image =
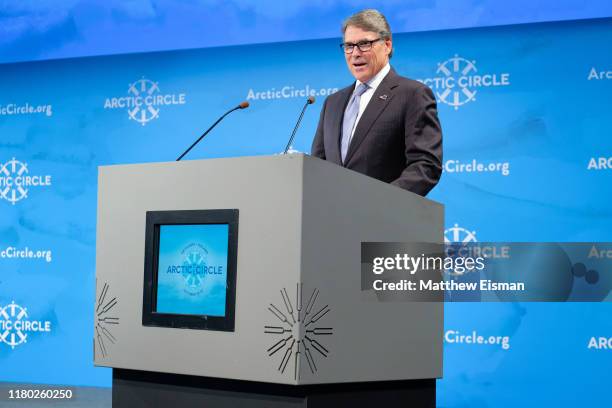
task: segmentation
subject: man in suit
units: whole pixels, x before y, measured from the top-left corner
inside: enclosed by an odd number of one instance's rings
[[[386,18],[377,10],[363,10],[348,18],[342,28],[344,41],[341,45],[344,52],[347,65],[356,82],[325,99],[312,148],[312,155],[424,196],[437,184],[442,172],[442,139],[435,98],[431,90],[423,84],[398,75],[388,64],[393,52],[391,32]]]

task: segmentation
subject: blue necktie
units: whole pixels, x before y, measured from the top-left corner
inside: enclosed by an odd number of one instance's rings
[[[342,131],[341,148],[341,154],[342,162],[344,163],[352,138],[352,134],[359,111],[360,101],[361,96],[369,87],[368,85],[361,83],[356,89],[353,94],[344,114]]]

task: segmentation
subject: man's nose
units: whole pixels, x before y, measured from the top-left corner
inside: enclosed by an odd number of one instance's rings
[[[353,61],[360,57],[362,57],[363,53],[357,46],[355,46],[351,54],[351,58],[349,58]]]

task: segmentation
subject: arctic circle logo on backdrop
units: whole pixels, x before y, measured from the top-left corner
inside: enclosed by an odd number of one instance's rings
[[[36,249],[38,250],[30,249],[28,246],[22,247],[9,246],[5,247],[0,246],[0,259],[15,260],[43,260],[48,263],[52,262],[53,257],[51,249]]]
[[[51,332],[51,322],[43,320],[31,320],[28,315],[27,308],[20,306],[13,301],[10,305],[0,306],[0,344],[5,343],[13,349],[17,346],[27,343],[28,335],[32,333],[38,333]]]
[[[248,100],[267,100],[278,99],[305,98],[310,96],[321,97],[328,96],[338,91],[338,87],[318,88],[307,84],[303,86],[285,85],[262,90],[255,90],[251,88],[248,90],[246,98]]]
[[[446,173],[488,173],[499,174],[503,176],[510,176],[510,162],[483,162],[473,159],[465,162],[455,159],[449,159],[444,162],[443,169]]]
[[[444,342],[450,344],[466,344],[480,346],[497,346],[504,350],[510,350],[510,336],[486,336],[479,334],[476,330],[472,330],[470,334],[464,334],[458,330],[449,329],[444,334]]]
[[[444,234],[444,241],[447,243],[457,242],[468,243],[473,242],[477,242],[476,235],[476,231],[471,231],[462,227],[461,228],[456,222],[453,227],[445,229]]]
[[[591,157],[589,161],[587,166],[587,170],[612,170],[612,157]]]
[[[594,336],[589,339],[587,347],[589,349],[604,350],[608,350],[612,351],[612,337],[598,337]]]
[[[479,89],[484,88],[506,86],[510,85],[510,73],[480,73],[477,68],[476,61],[467,59],[455,54],[455,56],[439,63],[437,68],[435,77],[419,79],[417,80],[432,88],[436,95],[439,101],[453,107],[456,110],[467,103],[476,101],[476,96]]]
[[[31,104],[28,102],[19,104],[15,103],[11,103],[4,105],[0,104],[0,116],[7,116],[30,115],[44,114],[47,118],[53,116],[53,106],[50,104]]]
[[[591,81],[592,80],[612,80],[612,70],[603,70],[597,69],[594,67],[592,67],[588,75],[587,80]]]
[[[123,109],[127,110],[129,119],[138,122],[143,126],[155,119],[159,118],[161,109],[163,106],[182,105],[186,104],[186,93],[162,93],[158,82],[152,81],[144,77],[128,85],[128,89],[127,96],[113,97],[107,98],[104,103],[104,109]]]
[[[51,185],[51,175],[38,175],[30,173],[27,163],[21,162],[13,158],[4,164],[0,163],[0,198],[8,201],[13,204],[26,198],[31,188],[47,187]]]
[[[185,285],[184,291],[188,294],[194,296],[203,292],[202,284],[207,275],[219,275],[224,273],[223,265],[209,265],[207,260],[208,256],[208,251],[203,245],[196,243],[191,243],[184,248],[181,252],[183,256],[183,263],[180,265],[169,265],[166,271],[169,274],[181,274],[184,279]]]

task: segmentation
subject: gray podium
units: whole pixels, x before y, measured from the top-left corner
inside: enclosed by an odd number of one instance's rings
[[[443,303],[378,302],[375,293],[360,290],[360,245],[362,241],[443,242],[443,205],[305,154],[128,165],[104,166],[99,168],[94,346],[95,366],[113,367],[113,407],[199,406],[214,407],[251,407],[404,406],[435,406],[435,379],[442,376]],[[143,307],[148,289],[145,277],[147,213],[190,210],[233,210],[238,217],[233,324],[229,331],[143,325]]]

